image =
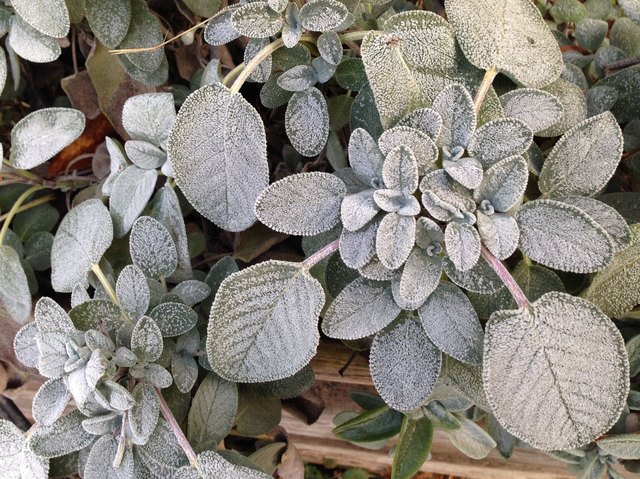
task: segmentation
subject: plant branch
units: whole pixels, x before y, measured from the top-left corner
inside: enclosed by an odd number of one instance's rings
[[[115,292],[113,288],[101,269],[98,263],[94,263],[91,267],[92,272],[93,272],[104,288],[107,292],[112,301],[119,304],[119,301]]]
[[[502,262],[495,257],[492,253],[488,251],[484,245],[481,248],[481,255],[487,262],[500,278],[511,294],[520,308],[529,309],[531,305],[523,291],[510,273],[505,267]]]
[[[4,244],[4,239],[7,233],[10,224],[13,218],[17,213],[24,201],[34,193],[40,190],[45,188],[45,187],[38,185],[31,187],[21,194],[14,204],[10,210],[6,215],[5,221],[0,232],[0,245]]]
[[[160,404],[160,409],[165,419],[171,428],[179,444],[185,453],[192,467],[197,468],[197,456],[176,420],[158,388],[154,388]]]
[[[310,268],[314,266],[325,258],[337,251],[339,248],[339,239],[327,245],[306,259],[303,264],[306,268]]]
[[[494,66],[491,66],[485,73],[484,77],[476,94],[474,101],[474,105],[477,113],[479,112],[483,102],[491,86],[493,81],[498,73],[498,69]]]

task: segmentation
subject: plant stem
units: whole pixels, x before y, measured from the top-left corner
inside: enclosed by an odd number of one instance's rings
[[[499,70],[494,66],[493,66],[486,70],[483,80],[477,92],[476,96],[474,100],[474,105],[477,113],[479,112],[483,102]]]
[[[488,251],[484,245],[481,248],[481,254],[482,256],[492,268],[500,278],[511,294],[520,308],[529,309],[531,305],[526,296],[511,274],[505,267],[501,261],[496,258],[493,254]]]
[[[98,264],[94,263],[91,267],[91,269],[102,285],[107,292],[112,301],[119,304],[119,302],[115,292],[113,288],[106,277]]]
[[[327,245],[312,255],[303,262],[304,266],[309,269],[339,249],[339,239]]]
[[[53,195],[47,195],[32,201],[21,206],[16,210],[16,214],[23,212],[35,207],[53,200],[56,197]],[[0,216],[0,222],[5,221],[8,217],[10,213]]]
[[[171,411],[158,388],[154,388],[160,403],[160,409],[165,419],[171,428],[179,444],[185,453],[192,467],[197,468],[197,456],[177,422]]]
[[[37,191],[46,188],[39,185],[37,185],[28,189],[20,195],[10,210],[6,215],[5,221],[0,232],[0,245],[4,244],[4,239],[7,233],[10,224],[13,218],[18,212],[21,206],[27,198]]]

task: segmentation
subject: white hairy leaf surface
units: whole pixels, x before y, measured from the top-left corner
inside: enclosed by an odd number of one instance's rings
[[[11,145],[10,160],[13,166],[20,169],[31,169],[54,157],[58,153],[73,142],[83,133],[85,126],[85,117],[82,112],[71,108],[45,108],[31,113],[20,120],[11,131]]]
[[[262,382],[288,377],[306,365],[315,353],[319,339],[317,328],[318,316],[324,304],[324,292],[320,283],[298,264],[280,261],[268,261],[243,270],[228,277],[221,285],[211,309],[206,348],[209,360],[215,371],[226,379],[244,382]]]
[[[467,456],[474,459],[484,459],[497,445],[494,439],[480,426],[466,417],[456,416],[460,424],[460,428],[454,430],[446,431],[447,436],[453,445]]]
[[[599,449],[606,454],[620,459],[635,460],[640,459],[640,441],[637,434],[633,433],[626,434],[619,434],[597,440],[596,443]]]
[[[277,81],[278,86],[287,91],[294,92],[302,92],[314,86],[318,81],[318,77],[316,71],[313,66],[304,64],[305,65],[297,65],[281,74],[278,78]]]
[[[148,316],[144,316],[136,322],[131,334],[131,351],[141,360],[147,362],[154,362],[161,356],[163,348],[162,332],[156,322]]]
[[[199,451],[216,448],[217,444],[226,437],[233,425],[238,405],[238,389],[236,384],[225,380],[210,371],[203,380],[194,396],[188,416],[188,439],[194,450]]]
[[[41,33],[50,37],[58,38],[65,37],[69,31],[70,25],[69,13],[64,0],[12,0],[11,5],[16,11],[19,16],[30,25]]]
[[[249,78],[252,81],[262,83],[267,81],[271,75],[273,62],[271,54],[262,61],[261,61],[252,73]],[[260,39],[250,39],[245,48],[243,60],[245,64],[249,64],[253,58],[257,56],[260,51],[269,44],[269,38],[262,38]]]
[[[226,8],[221,11],[210,19],[205,29],[204,36],[205,41],[210,44],[216,46],[224,45],[234,40],[240,36],[240,34],[235,28],[232,21],[232,15],[235,8]]]
[[[171,337],[178,336],[187,332],[195,326],[198,318],[197,313],[191,308],[185,304],[174,302],[167,302],[157,305],[148,315],[154,319],[161,331],[164,337]]]
[[[610,112],[606,112],[581,122],[568,131],[564,135],[556,144],[546,160],[541,171],[538,184],[541,192],[551,197],[572,196],[592,196],[599,192],[607,183],[614,173],[622,155],[624,141],[621,130],[614,116]]]
[[[211,289],[205,282],[196,280],[185,280],[178,284],[171,292],[171,293],[179,296],[187,306],[191,307],[205,300],[211,293]]]
[[[123,459],[118,468],[114,468],[114,460],[117,454],[118,446],[117,440],[110,434],[101,437],[93,444],[85,460],[84,467],[82,470],[82,477],[86,479],[98,479],[119,478],[123,476],[128,472],[133,473],[133,470],[129,470],[127,466],[127,460]]]
[[[420,189],[423,193],[422,200],[425,207],[434,218],[441,221],[450,221],[454,216],[455,209],[461,212],[470,212],[475,210],[476,206],[469,190],[455,181],[443,170],[436,170],[424,176],[420,183]]]
[[[57,39],[44,35],[33,28],[20,17],[16,15],[11,18],[11,26],[7,40],[8,44],[15,53],[22,58],[37,63],[47,63],[55,60],[61,55],[61,48]]]
[[[326,144],[329,133],[329,115],[326,101],[322,93],[316,88],[310,88],[305,91],[295,93],[289,101],[285,115],[285,124],[287,135],[293,147],[304,156],[311,157],[319,154]]]
[[[25,438],[24,433],[11,422],[7,420],[0,420],[0,475],[9,479],[47,479],[49,476],[49,460],[35,455],[30,451],[25,442]]]
[[[469,270],[475,266],[480,257],[481,244],[479,235],[476,229],[471,225],[464,223],[451,222],[447,224],[445,231],[445,244],[447,254],[457,269],[464,272]]]
[[[85,417],[81,412],[76,410],[68,415],[61,418],[51,425],[37,428],[32,432],[28,439],[28,445],[32,452],[44,458],[48,458],[59,457],[81,449],[87,446],[94,440],[95,436],[85,431],[82,426],[82,421]]]
[[[504,159],[516,155],[520,155],[526,152],[532,143],[533,139],[533,133],[523,121],[513,118],[501,118],[484,124],[475,132],[469,143],[468,147],[469,153],[475,157],[487,168]]]
[[[374,198],[375,190],[369,189],[358,193],[349,195],[342,200],[340,208],[340,218],[345,229],[354,232],[359,230],[373,219],[380,209]]]
[[[386,187],[404,193],[411,194],[417,189],[418,183],[418,168],[416,158],[411,149],[401,144],[389,150],[384,161],[382,175]]]
[[[467,59],[478,68],[485,69],[495,67],[518,82],[528,87],[539,88],[547,85],[559,77],[562,71],[563,64],[561,52],[555,39],[535,5],[527,0],[482,0],[478,2],[470,3],[465,0],[447,0],[445,7],[448,18],[455,30],[458,41]]]
[[[435,290],[418,310],[419,316],[423,327],[431,341],[443,352],[460,361],[476,365],[482,365],[483,344],[484,334],[477,315],[471,303],[467,297],[457,286],[447,282],[441,282]]]
[[[397,269],[405,262],[411,252],[415,242],[416,226],[416,221],[414,217],[410,216],[405,216],[395,213],[388,213],[382,218],[376,234],[376,252],[380,260],[385,267],[389,269]]]
[[[52,424],[60,417],[71,398],[71,396],[63,379],[59,378],[57,379],[50,379],[41,386],[33,398],[32,413],[35,421],[43,425],[48,426]]]
[[[133,264],[137,266],[147,277],[154,278],[169,277],[175,270],[177,263],[177,251],[173,240],[169,232],[160,222],[153,218],[148,216],[142,216],[136,220],[131,229],[131,233],[129,241],[129,248]]]
[[[407,148],[415,158],[417,165],[418,173],[421,177],[433,168],[433,163],[438,159],[438,148],[428,135],[419,130],[405,126],[397,126],[382,133],[378,141],[381,152],[387,157],[400,146]],[[385,180],[386,186],[390,188],[396,188],[389,184]]]
[[[562,117],[564,109],[561,102],[554,96],[550,93],[540,90],[528,88],[518,88],[506,93],[500,97],[500,101],[504,110],[505,116],[518,119],[525,123],[534,133],[549,128],[558,122]]]
[[[130,163],[127,158],[121,144],[117,141],[109,137],[105,137],[105,142],[110,159],[110,171],[108,176],[102,184],[101,191],[104,196],[109,196],[115,180],[119,175]]]
[[[5,245],[0,245],[0,274],[2,277],[0,284],[0,307],[7,312],[10,318],[18,324],[24,324],[28,321],[31,311],[31,295],[26,274],[21,264],[19,256],[12,247]]]
[[[407,192],[403,192],[392,189],[379,189],[374,192],[374,200],[379,208],[383,211],[397,213],[406,217],[412,217],[420,213],[420,205],[417,199]]]
[[[4,51],[4,48],[0,53],[0,88],[4,89],[6,82],[8,71],[7,59],[7,55]]]
[[[374,337],[370,353],[370,368],[373,382],[379,394],[390,407],[402,411],[409,411],[418,408],[430,395],[439,376],[442,364],[442,353],[428,338],[418,319],[414,317],[402,317]]]
[[[150,305],[150,290],[145,276],[142,270],[136,265],[127,265],[121,272],[116,283],[116,294],[121,305],[135,320],[145,314]]]
[[[481,212],[477,212],[477,227],[481,240],[487,247],[491,253],[499,259],[504,260],[511,256],[518,247],[520,233],[518,225],[516,221],[512,216],[505,214],[497,213],[490,215],[486,215]]]
[[[98,40],[104,45],[110,48],[116,48],[126,36],[131,19],[131,0],[114,0],[107,2],[100,0],[84,0],[85,12],[88,21],[92,31]]]
[[[586,213],[577,207],[553,200],[537,200],[525,204],[518,211],[516,218],[521,229],[520,249],[533,260],[555,269],[579,273],[583,273],[599,271],[609,264],[615,251],[615,246],[610,235]]]
[[[293,2],[289,2],[284,12],[285,24],[282,30],[282,40],[287,48],[294,48],[298,43],[302,34],[302,28],[298,6]]]
[[[436,139],[438,146],[451,148],[460,147],[466,148],[476,128],[476,113],[472,97],[466,88],[460,84],[456,83],[447,86],[438,94],[433,103],[432,108],[439,114],[442,119],[442,126],[440,134]]]
[[[381,330],[393,321],[402,310],[394,301],[390,286],[386,283],[368,280],[364,278],[358,278],[344,288],[332,303],[323,317],[322,330],[327,336],[338,339],[352,340],[367,337]]]
[[[126,168],[116,179],[111,191],[109,202],[109,206],[114,228],[114,234],[116,238],[120,238],[127,234],[136,220],[142,212],[151,198],[157,181],[157,174],[156,170],[145,170],[133,165]]]
[[[418,248],[414,248],[404,265],[400,281],[399,289],[400,295],[405,301],[414,301],[418,303],[424,302],[435,289],[440,281],[442,270],[442,257],[435,255],[430,255]]]
[[[307,30],[323,32],[337,28],[345,21],[349,12],[346,6],[337,0],[311,0],[303,5],[300,11],[300,17],[303,28]]]
[[[69,211],[62,220],[57,230],[52,247],[51,260],[52,266],[51,279],[53,289],[59,292],[71,292],[78,283],[84,281],[93,264],[98,264],[104,253],[112,243],[113,237],[113,224],[109,212],[100,200],[92,199],[83,202]]]
[[[140,382],[134,388],[132,394],[135,402],[128,414],[129,425],[134,435],[139,438],[147,438],[151,435],[157,424],[159,416],[160,408],[159,400],[153,387],[147,383]]]
[[[288,4],[288,0],[267,0],[267,2],[272,9],[277,12],[282,12],[287,8]]]
[[[546,129],[536,132],[536,136],[547,137],[556,137],[561,135],[575,125],[581,122],[587,118],[587,106],[585,96],[581,88],[575,84],[568,81],[561,77],[549,85],[542,89],[551,94],[559,100],[563,108],[563,113],[559,121]]]
[[[76,306],[68,313],[76,328],[85,331],[92,329],[99,329],[101,324],[110,331],[119,328],[122,324],[122,318],[123,312],[119,305],[108,299],[91,299]]]
[[[283,22],[280,14],[269,7],[266,1],[257,1],[244,4],[233,10],[231,17],[233,27],[239,34],[254,38],[265,38],[275,35],[282,27]]]
[[[143,464],[149,469],[150,473],[149,477],[174,477],[175,472],[188,461],[171,428],[163,418],[159,418],[157,426],[152,434],[146,444],[135,448],[137,455],[136,459],[140,459]]]
[[[176,479],[256,479],[268,479],[272,476],[266,474],[258,470],[230,463],[216,452],[210,451],[205,451],[197,456],[198,465],[197,469],[182,467],[174,477]]]
[[[318,36],[317,47],[319,52],[324,59],[331,64],[338,65],[343,56],[343,52],[342,43],[337,33],[333,31],[327,31]]]
[[[266,140],[262,120],[253,107],[240,95],[231,95],[227,88],[218,84],[204,86],[191,94],[183,104],[169,138],[168,152],[178,186],[195,209],[217,225],[228,231],[242,231],[255,222],[254,208],[255,200],[268,183],[268,165],[266,155]]]
[[[480,186],[474,192],[474,199],[478,204],[487,199],[496,211],[502,212],[506,212],[518,204],[522,199],[527,185],[529,173],[527,163],[522,156],[513,156],[504,159],[496,163],[485,172],[483,180]]]
[[[502,426],[513,435],[537,448],[545,450],[558,450],[581,447],[608,431],[617,420],[626,403],[629,387],[629,363],[623,339],[614,324],[594,305],[583,299],[559,292],[552,292],[544,295],[528,309],[495,312],[486,326],[483,368],[484,386],[491,409]]]
[[[132,49],[150,47],[154,47],[162,43],[163,37],[159,20],[154,16],[144,0],[131,0],[131,18],[127,34],[118,47],[121,49]],[[136,69],[145,72],[154,72],[158,70],[166,59],[164,53],[164,47],[160,48],[155,48],[147,51],[125,54],[123,58],[131,64]]]
[[[161,167],[165,162],[167,158],[166,153],[159,148],[145,141],[133,140],[125,142],[125,150],[128,157],[133,164],[143,169],[155,169]]]
[[[173,95],[170,93],[146,93],[148,94],[137,95],[130,98],[124,103],[122,115],[123,126],[129,135],[135,140],[145,141],[157,147],[165,149],[170,131],[175,121],[176,117]]]
[[[372,185],[372,181],[381,179],[383,165],[385,158],[376,142],[367,131],[362,128],[357,128],[351,134],[348,147],[349,164],[360,180],[366,185]]]
[[[623,11],[625,15],[637,24],[640,25],[640,0],[618,0],[618,4]]]
[[[457,182],[467,188],[472,189],[476,188],[481,184],[483,177],[483,171],[482,164],[476,159],[472,157],[466,157],[453,160],[443,159],[443,169]]]
[[[189,393],[193,387],[198,377],[198,364],[193,356],[183,353],[181,354],[173,354],[171,357],[171,371],[173,378],[173,380],[178,390],[183,393]]]
[[[172,385],[173,380],[171,374],[164,368],[157,364],[153,363],[146,366],[144,377],[149,382],[154,386],[158,388],[166,388]]]
[[[379,221],[373,221],[357,231],[350,231],[345,227],[342,231],[340,238],[339,249],[342,260],[349,268],[358,269],[363,267],[372,259],[375,254],[375,242]]]
[[[38,331],[37,323],[31,322],[23,326],[17,333],[13,342],[13,348],[17,358],[25,366],[33,368],[38,368],[38,362],[39,352],[36,341],[36,335]]]
[[[429,136],[434,141],[440,134],[443,124],[443,118],[434,109],[428,108],[420,108],[408,114],[399,121],[398,126],[407,126],[421,131]]]
[[[618,91],[613,87],[601,85],[603,86],[595,86],[589,89],[586,94],[587,110],[587,116],[592,117],[611,110],[618,100]]]
[[[343,197],[346,193],[346,188],[343,182],[336,176],[328,173],[318,172],[311,172],[291,175],[272,184],[263,191],[256,201],[255,212],[259,220],[273,230],[288,234],[308,236],[327,231],[334,227],[340,221],[340,209]]]

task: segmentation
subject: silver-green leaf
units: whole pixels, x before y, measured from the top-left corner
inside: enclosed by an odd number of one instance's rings
[[[28,321],[31,311],[31,296],[25,272],[20,262],[20,258],[13,248],[6,245],[0,245],[0,273],[3,279],[0,283],[0,307],[7,312],[10,318],[18,324],[24,324]]]
[[[149,216],[142,216],[136,220],[133,225],[130,237],[129,248],[133,263],[148,277],[153,278],[167,278],[175,271],[177,263],[177,252],[173,239],[167,230],[160,222]]]
[[[311,157],[319,154],[326,144],[329,133],[329,115],[326,101],[322,93],[316,88],[310,88],[305,91],[295,93],[289,101],[285,115],[285,124],[287,135],[293,147],[304,156]]]

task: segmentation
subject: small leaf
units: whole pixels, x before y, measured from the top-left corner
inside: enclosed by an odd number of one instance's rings
[[[433,425],[429,419],[425,417],[418,419],[414,419],[405,415],[393,458],[392,479],[409,479],[416,473],[427,459],[430,451],[433,439]]]
[[[110,331],[116,330],[122,325],[123,317],[123,312],[119,305],[108,299],[92,299],[84,302],[72,308],[69,315],[75,327],[80,330],[85,331],[92,329],[97,329],[103,326]]]
[[[61,55],[61,48],[57,39],[42,34],[33,28],[20,17],[16,15],[11,18],[11,26],[7,40],[8,44],[15,53],[22,58],[37,63],[47,63],[55,60]],[[14,56],[10,55],[10,60]]]
[[[604,40],[608,31],[608,25],[606,21],[590,18],[585,18],[578,22],[575,29],[575,35],[578,45],[591,51],[596,51],[600,46]]]
[[[418,130],[428,135],[431,139],[435,139],[439,137],[443,126],[443,117],[433,109],[427,108],[421,108],[410,113],[399,121],[398,126],[407,126]]]
[[[501,96],[500,101],[504,110],[505,116],[515,118],[524,122],[534,133],[551,127],[561,119],[564,110],[562,105],[559,100],[550,93],[541,90],[522,88],[517,88]]]
[[[171,293],[179,296],[187,306],[191,307],[205,300],[211,293],[211,289],[205,282],[196,280],[186,280],[178,284],[171,292]]]
[[[233,464],[224,459],[222,456],[212,451],[205,451],[197,456],[198,465],[196,469],[182,467],[174,477],[176,479],[207,479],[226,478],[251,479],[268,479],[272,477],[260,471],[243,466]]]
[[[263,83],[267,81],[271,75],[272,69],[272,56],[270,55],[262,61],[261,61],[252,73],[249,78],[251,81],[256,82]],[[250,39],[245,48],[244,55],[244,63],[249,64],[253,58],[257,56],[259,52],[269,44],[268,38],[263,38],[261,39]]]
[[[367,79],[362,60],[355,58],[347,58],[340,62],[336,70],[335,78],[338,84],[343,88],[358,91],[367,83]]]
[[[637,0],[618,0],[618,4],[623,11],[625,15],[635,22],[636,24],[640,24],[640,2]]]
[[[432,107],[440,116],[442,120],[442,125],[440,134],[437,138],[437,142],[440,147],[448,147],[451,151],[456,147],[461,147],[466,148],[476,128],[476,113],[471,95],[463,85],[456,83],[444,88],[434,100]]]
[[[375,254],[375,240],[379,221],[372,221],[365,227],[353,232],[348,230],[346,227],[342,229],[339,246],[340,250],[340,255],[346,266],[350,268],[357,269],[363,267],[372,259]]]
[[[155,320],[164,337],[171,337],[178,336],[187,332],[194,327],[198,319],[197,313],[187,305],[175,302],[165,302],[155,307],[148,315]]]
[[[19,16],[39,32],[50,37],[58,38],[65,37],[69,31],[70,25],[69,13],[64,0],[12,0],[11,5]]]
[[[63,417],[51,425],[40,427],[33,431],[28,440],[28,446],[36,455],[46,458],[60,457],[75,451],[81,450],[93,442],[95,436],[85,431],[82,427],[81,422],[85,417],[80,411],[75,411]]]
[[[162,353],[163,347],[162,332],[154,320],[146,316],[142,316],[135,325],[131,334],[131,348],[134,354],[141,360],[148,362],[156,361]]]
[[[177,263],[177,254],[174,242],[171,236],[165,227],[158,221],[148,216],[144,216],[137,219],[133,225],[130,237],[130,243],[129,247],[133,263],[148,277],[153,278],[169,277],[175,270]]]
[[[349,13],[345,5],[335,0],[311,0],[303,5],[300,11],[300,16],[303,28],[307,30],[323,32],[337,28],[343,23]]]
[[[383,218],[378,228],[376,236],[376,252],[380,260],[385,267],[389,269],[395,269],[400,267],[406,260],[409,256],[413,247],[415,241],[416,221],[413,217],[402,216],[396,213],[388,213]]]
[[[140,168],[149,170],[159,168],[166,162],[167,156],[161,149],[145,141],[132,140],[125,143],[125,150],[132,163]]]
[[[398,152],[392,154],[392,152],[402,146],[415,157],[419,175],[421,176],[434,168],[433,163],[437,160],[438,154],[438,148],[428,135],[419,130],[406,126],[398,126],[383,132],[378,141],[381,152],[388,158],[391,154],[392,158],[386,161],[393,162],[393,157],[398,155]],[[387,183],[386,186],[390,188],[395,187]]]
[[[129,166],[121,173],[117,177],[111,191],[110,198],[109,207],[114,227],[114,233],[116,238],[120,238],[127,234],[136,220],[142,212],[151,198],[157,181],[157,172],[154,170],[145,170],[135,166]]]
[[[116,294],[122,307],[132,315],[133,319],[137,319],[146,313],[150,303],[150,290],[145,276],[141,269],[135,265],[128,265],[122,271],[118,277],[116,285]]]
[[[448,431],[446,432],[452,444],[467,456],[476,459],[483,459],[489,454],[491,450],[495,448],[497,444],[488,433],[474,422],[464,417],[459,418],[461,426],[459,429]]]
[[[318,79],[316,71],[311,65],[297,65],[281,74],[276,81],[279,87],[287,91],[296,92],[303,92],[312,87],[318,82]]]
[[[449,257],[457,269],[464,272],[469,270],[475,266],[479,259],[481,246],[480,238],[476,229],[469,224],[452,222],[447,225],[445,232],[445,241],[446,251]]]
[[[204,34],[204,38],[206,42],[212,45],[217,46],[223,45],[233,41],[241,35],[235,28],[232,21],[232,16],[234,8],[227,8],[222,10],[211,18],[207,24]]]
[[[551,94],[559,100],[563,109],[563,114],[559,121],[546,129],[536,132],[536,136],[547,137],[556,137],[563,134],[575,125],[583,121],[587,118],[587,106],[584,93],[580,87],[562,78],[560,78],[542,89]]]
[[[36,335],[38,331],[37,323],[31,322],[23,326],[17,333],[13,342],[13,346],[17,359],[25,366],[34,368],[38,367],[39,352],[36,341]]]
[[[131,0],[115,0],[107,3],[100,0],[83,0],[87,19],[91,28],[91,30],[102,44],[110,48],[116,48],[124,39],[128,31],[131,18]]]
[[[37,392],[33,399],[32,412],[34,419],[39,423],[45,426],[53,424],[61,415],[71,398],[71,396],[65,384],[63,379],[51,379],[44,383]]]
[[[424,302],[427,298],[436,288],[440,280],[442,269],[442,259],[436,255],[431,255],[415,247],[405,263],[400,281],[400,294],[405,301],[414,300],[417,302]]]
[[[479,160],[485,168],[493,165],[499,161],[509,157],[522,154],[526,152],[532,143],[533,137],[533,133],[523,121],[513,118],[501,118],[484,124],[475,132],[470,141],[468,147],[469,153]]]
[[[18,169],[31,169],[50,159],[73,142],[83,133],[85,126],[85,117],[80,111],[69,108],[45,108],[31,113],[20,120],[11,131],[11,145],[10,162]]]
[[[174,477],[174,473],[182,466],[187,463],[187,459],[179,443],[167,422],[163,419],[159,417],[157,426],[150,437],[146,444],[139,446],[135,448],[137,462],[139,461],[146,466],[149,471],[148,477]]]
[[[343,55],[343,51],[342,44],[338,35],[333,31],[327,31],[318,36],[317,47],[319,52],[326,61],[334,65],[338,65]]]
[[[317,234],[332,229],[340,220],[340,207],[343,197],[346,193],[346,188],[343,182],[337,177],[331,174],[318,172],[294,174],[274,183],[262,192],[256,201],[256,215],[260,221],[274,230],[282,233],[307,236]]]
[[[513,156],[497,162],[486,171],[481,185],[474,192],[474,199],[478,204],[487,199],[496,211],[502,212],[506,212],[521,202],[523,196],[526,189],[529,174],[527,164],[523,157],[519,156]]]
[[[151,12],[145,0],[131,0],[131,19],[127,33],[118,48],[123,49],[136,49],[148,47],[154,47],[162,43],[163,37],[159,21]],[[153,72],[159,69],[165,59],[164,48],[154,48],[147,51],[131,53],[123,55],[123,60],[127,61],[132,64],[135,68],[147,72]]]
[[[332,430],[338,438],[354,442],[361,442],[372,443],[376,441],[385,441],[394,436],[400,432],[404,415],[384,405],[367,411],[341,424]]]
[[[244,4],[233,10],[231,18],[234,29],[240,34],[253,38],[264,38],[272,36],[279,32],[282,27],[282,19],[279,13],[270,8],[267,2],[261,1]]]
[[[629,434],[622,434],[604,438],[596,441],[598,448],[606,454],[620,459],[631,460],[636,460],[640,459],[640,435],[633,433]]]
[[[357,176],[365,185],[370,186],[374,180],[379,181],[382,177],[382,173],[385,157],[382,153],[376,142],[368,132],[362,128],[358,128],[353,131],[350,136],[348,148],[349,164]]]
[[[0,305],[2,310],[7,312],[10,318],[15,322],[19,324],[25,324],[29,319],[31,311],[31,296],[25,272],[21,264],[17,253],[12,247],[5,245],[0,245],[0,273],[3,279],[0,283]]]
[[[198,365],[193,356],[186,354],[173,354],[171,357],[171,372],[173,377],[173,381],[180,392],[189,393],[193,387],[198,377]]]
[[[329,116],[326,102],[321,92],[315,88],[310,88],[303,92],[298,92],[293,95],[288,104],[285,115],[285,124],[288,138],[295,149],[304,156],[312,157],[319,154],[326,144],[329,133]]]
[[[501,289],[504,285],[499,277],[487,262],[481,257],[473,268],[464,272],[457,269],[453,262],[448,258],[444,258],[443,265],[444,271],[451,281],[468,291],[480,294],[491,294]]]
[[[298,43],[302,34],[302,28],[298,6],[293,2],[289,2],[284,12],[285,24],[282,30],[282,38],[284,43],[287,48],[292,48],[299,44]]]
[[[274,109],[287,104],[293,93],[282,88],[278,83],[279,78],[284,74],[282,73],[274,73],[267,81],[260,90],[260,98],[262,105],[267,108]]]
[[[128,414],[129,425],[134,435],[139,438],[147,438],[151,435],[157,424],[160,410],[160,404],[154,388],[150,384],[142,383],[138,383],[134,388],[132,394],[135,402]]]

